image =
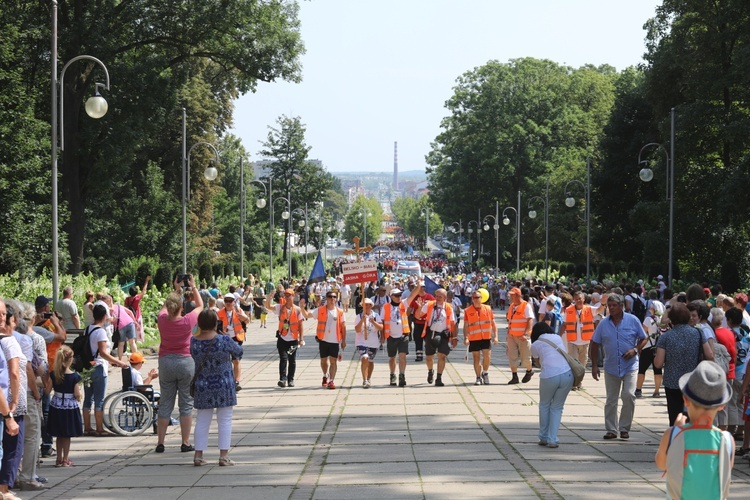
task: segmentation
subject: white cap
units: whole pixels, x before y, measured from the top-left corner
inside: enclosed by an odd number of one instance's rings
[[[656,279],[661,280],[663,279],[663,275],[659,274],[656,278]]]

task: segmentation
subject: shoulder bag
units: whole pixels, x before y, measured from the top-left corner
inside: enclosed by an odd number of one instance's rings
[[[556,349],[560,354],[564,356],[572,371],[574,379],[573,383],[574,387],[580,385],[584,377],[585,373],[585,367],[576,359],[571,356],[549,340],[540,338],[538,339],[548,344]]]

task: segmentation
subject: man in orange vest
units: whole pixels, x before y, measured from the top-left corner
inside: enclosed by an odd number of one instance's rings
[[[399,288],[393,287],[390,293],[391,302],[384,305],[381,315],[384,328],[384,335],[387,345],[387,353],[389,357],[390,381],[390,386],[396,386],[396,377],[395,373],[396,365],[396,356],[398,355],[399,376],[398,381],[398,387],[406,387],[405,373],[406,365],[406,359],[408,354],[409,336],[410,330],[407,311],[407,307],[401,302],[402,292]]]
[[[434,354],[438,353],[437,375],[434,379],[436,386],[444,386],[442,375],[451,346],[455,347],[457,343],[457,333],[452,306],[446,302],[447,294],[446,289],[440,288],[435,291],[435,300],[427,301],[416,313],[416,318],[425,320],[425,326],[422,334],[425,343],[426,357],[426,362],[428,370],[428,383],[432,384],[434,375],[433,364]]]
[[[507,353],[512,373],[512,377],[508,384],[519,384],[519,379],[517,374],[519,357],[527,372],[521,382],[526,383],[531,379],[533,372],[531,363],[530,348],[531,344],[530,335],[534,320],[533,306],[521,298],[521,290],[514,286],[508,293],[511,301],[507,311],[508,333],[506,337]]]
[[[334,381],[337,370],[337,362],[340,349],[344,350],[346,346],[346,328],[343,310],[335,306],[338,296],[337,291],[329,290],[325,295],[326,303],[316,309],[314,315],[317,319],[316,338],[319,343],[319,348],[321,368],[323,373],[322,386],[332,390],[336,388]]]
[[[469,346],[469,350],[472,354],[476,378],[475,385],[490,385],[488,372],[491,358],[491,343],[498,344],[498,335],[496,323],[490,306],[482,304],[482,295],[476,289],[471,296],[472,305],[464,309],[464,344]],[[480,353],[482,357],[480,366]]]
[[[295,387],[294,378],[296,371],[296,354],[299,346],[304,345],[303,338],[303,323],[305,316],[303,311],[293,303],[294,295],[294,290],[286,289],[281,303],[275,305],[272,309],[279,318],[279,325],[276,332],[277,342],[277,348],[279,355],[279,377],[278,387]],[[266,304],[266,309],[271,309],[270,304],[271,297],[269,294]]]
[[[434,301],[435,297],[431,294],[427,293],[425,289],[424,282],[419,282],[416,287],[411,291],[405,304],[409,309],[413,316],[413,327],[412,329],[415,346],[415,362],[419,362],[423,360],[423,354],[425,331],[425,324],[424,317],[417,314],[428,301]]]
[[[568,353],[573,357],[579,360],[584,367],[587,365],[589,345],[594,333],[594,319],[591,307],[585,304],[585,296],[583,292],[578,291],[573,294],[574,303],[566,308],[561,330],[566,335]],[[580,390],[583,385],[579,384],[571,389],[575,390]]]
[[[222,328],[221,333],[232,338],[241,346],[245,338],[244,324],[248,323],[249,319],[236,303],[234,293],[228,293],[223,297],[224,307],[217,312],[218,318],[221,322]],[[235,381],[235,388],[237,392],[242,389],[239,383],[240,379],[241,371],[240,363],[238,359],[232,359],[234,377]]]

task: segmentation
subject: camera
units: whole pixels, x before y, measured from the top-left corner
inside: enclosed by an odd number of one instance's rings
[[[50,312],[46,312],[42,315],[44,319],[50,319],[53,315],[54,314]]]
[[[190,274],[178,274],[177,277],[177,281],[179,281],[183,283],[183,287],[185,288],[189,288],[190,286],[189,281],[192,277],[192,275]]]

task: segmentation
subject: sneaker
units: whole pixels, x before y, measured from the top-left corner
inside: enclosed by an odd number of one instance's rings
[[[419,362],[423,361],[423,355],[421,352],[417,352],[415,358],[415,362]]]
[[[652,395],[653,398],[660,398],[661,396],[659,391],[655,391]]]
[[[735,456],[742,457],[743,457],[750,452],[750,449],[740,447],[735,450]]]
[[[288,387],[295,387],[294,381],[293,380],[289,380],[287,384]]]
[[[635,392],[635,397],[638,398],[642,398],[642,390],[640,389],[636,389]]]
[[[363,380],[362,386],[364,387],[362,388],[368,388],[367,381],[368,380]]]
[[[483,373],[482,376],[482,383],[485,385],[490,385],[489,376],[488,378],[488,373]]]
[[[512,373],[512,377],[510,381],[508,381],[507,385],[519,384],[519,381],[517,373]]]
[[[395,373],[391,373],[393,374],[390,374],[390,386],[396,386],[397,384],[396,377]]]
[[[44,477],[36,475],[34,479],[35,479],[35,481],[40,483],[42,484],[46,484],[48,481],[46,477]]]
[[[190,452],[195,450],[193,445],[188,444],[181,444],[181,446],[180,451],[184,453],[186,452]]]
[[[435,383],[434,385],[439,387],[443,387],[445,384],[443,383],[440,375],[438,375],[435,381]]]
[[[41,457],[44,458],[52,457],[56,456],[56,452],[55,448],[50,448],[47,450],[43,450],[41,453]]]
[[[526,383],[530,381],[534,373],[533,370],[528,370],[522,379],[522,383]]]
[[[328,385],[328,378],[327,376],[323,376],[322,381],[322,387],[327,387]]]
[[[28,491],[39,490],[45,489],[45,486],[41,483],[33,480],[26,482],[17,482],[16,484],[20,490],[24,491]]]
[[[406,385],[405,374],[401,374],[399,375],[399,379],[398,386],[401,387],[405,387]]]
[[[476,386],[482,385],[482,378],[480,377],[476,377],[476,380],[474,384]]]
[[[283,379],[280,379],[278,382],[278,386],[282,388],[286,387],[287,386],[287,382]]]
[[[371,383],[370,380],[366,380],[365,383],[364,387],[367,389],[369,389],[371,387]]]
[[[329,389],[336,389],[336,386],[333,380],[332,380],[328,382],[327,387]]]
[[[549,448],[558,448],[559,446],[559,444],[557,443],[548,443],[546,446]]]
[[[428,370],[428,374],[427,381],[428,384],[432,384],[434,379],[434,370]]]
[[[235,388],[236,392],[238,392],[242,390],[242,388],[239,383],[239,381],[235,381]]]

